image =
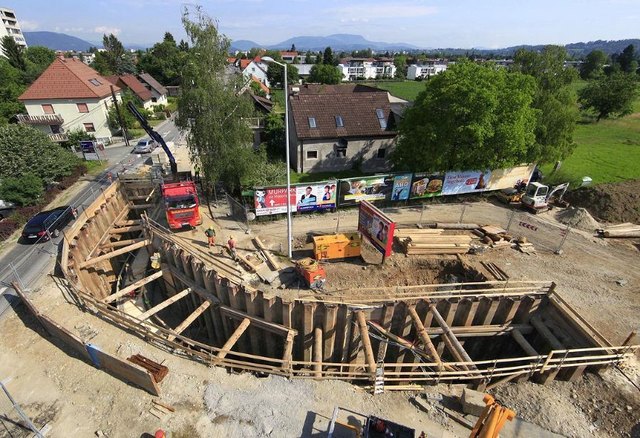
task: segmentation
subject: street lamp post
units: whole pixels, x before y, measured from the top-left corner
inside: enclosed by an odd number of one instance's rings
[[[289,114],[288,91],[288,85],[287,64],[276,61],[270,57],[266,56],[261,59],[268,63],[273,63],[282,66],[284,70],[285,118],[285,132],[286,140],[285,138],[286,156],[286,171],[287,183],[286,187],[287,193],[286,198],[287,196],[287,239],[288,257],[292,259],[292,220],[290,198],[291,181],[290,174],[289,126]]]

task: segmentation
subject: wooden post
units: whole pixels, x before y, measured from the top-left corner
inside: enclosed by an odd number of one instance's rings
[[[624,346],[626,346],[631,345],[631,344],[636,336],[637,335],[636,331],[631,331],[630,333],[622,344]]]
[[[552,350],[563,350],[566,348],[564,346],[552,332],[548,328],[542,321],[539,316],[534,316],[529,320],[533,326],[537,331],[547,342],[551,346]]]
[[[356,315],[361,337],[362,342],[365,352],[365,356],[368,366],[370,373],[374,374],[376,370],[376,364],[372,349],[371,342],[369,336],[365,315],[364,315],[363,311],[356,311]]]
[[[248,318],[245,318],[238,326],[229,339],[225,343],[222,348],[218,353],[216,357],[218,359],[224,359],[231,350],[241,336],[249,326],[251,322]]]
[[[412,306],[408,306],[409,314],[411,318],[416,329],[417,333],[419,337],[427,348],[430,358],[438,364],[438,369],[440,370],[443,368],[441,359],[437,352],[435,347],[426,331],[424,326],[417,313],[414,305],[410,305]]]
[[[177,327],[173,330],[176,334],[180,334],[194,322],[204,311],[208,309],[210,305],[210,301],[205,301],[192,313]],[[177,335],[170,335],[168,338],[169,342],[175,340],[176,336]]]
[[[78,268],[84,268],[95,264],[132,251],[136,250],[145,246],[151,243],[149,240],[144,240],[133,244],[116,250],[100,256],[92,258],[83,262],[78,265]]]
[[[532,356],[538,356],[539,354],[531,344],[526,340],[518,328],[511,331],[513,339],[517,342],[527,355]]]
[[[101,301],[104,303],[109,303],[114,301],[124,296],[125,296],[148,283],[162,276],[162,269],[153,274],[138,281],[122,289],[117,293],[108,296]]]
[[[443,340],[458,362],[473,362],[455,336],[445,321],[437,310],[435,305],[430,302],[429,305],[434,318],[444,331]],[[466,365],[465,368],[469,368]]]
[[[317,326],[314,330],[314,349],[313,353],[314,367],[314,375],[316,379],[320,380],[322,377],[323,347],[323,336],[322,329]]]
[[[331,362],[333,358],[333,354],[336,336],[336,326],[338,307],[334,305],[325,305],[325,312],[323,324],[324,339],[323,354],[323,361]]]
[[[191,293],[191,289],[187,288],[171,297],[167,299],[155,306],[149,309],[137,318],[143,321],[147,319],[158,312],[186,296]]]
[[[289,332],[285,341],[283,356],[283,360],[282,369],[290,373],[292,372],[292,366],[291,366],[293,346],[294,346],[294,337],[295,337],[293,332]]]

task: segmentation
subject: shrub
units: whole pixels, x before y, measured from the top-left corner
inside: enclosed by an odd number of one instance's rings
[[[13,202],[20,206],[34,205],[41,199],[43,192],[43,179],[32,173],[27,173],[17,177],[5,177],[0,184],[0,198],[7,201]]]

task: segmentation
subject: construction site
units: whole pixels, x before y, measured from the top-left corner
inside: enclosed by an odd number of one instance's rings
[[[25,305],[15,318],[24,322],[4,329],[2,372],[15,362],[37,361],[16,375],[22,405],[36,423],[51,425],[49,436],[143,436],[159,428],[173,431],[173,436],[325,436],[329,429],[337,436],[347,436],[364,423],[346,412],[352,411],[400,423],[425,436],[468,436],[482,410],[471,413],[466,406],[471,390],[491,394],[519,418],[505,423],[504,436],[640,436],[640,399],[636,333],[640,303],[637,247],[633,240],[599,238],[576,209],[533,216],[486,202],[385,209],[384,214],[396,225],[391,255],[385,258],[358,230],[359,210],[294,217],[292,260],[286,256],[287,232],[284,221],[254,222],[236,219],[232,200],[221,200],[211,209],[199,205],[200,222],[189,230],[173,231],[159,186],[147,177],[120,177],[66,230],[55,275],[36,292],[19,291]],[[85,416],[75,416],[57,400],[68,397]],[[214,246],[207,242],[206,229],[215,230]],[[571,225],[558,221],[571,212]],[[598,227],[602,236],[617,230]],[[48,369],[45,357],[58,364]]]

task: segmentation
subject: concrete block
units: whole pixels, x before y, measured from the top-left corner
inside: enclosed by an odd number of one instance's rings
[[[462,409],[465,414],[470,414],[479,417],[482,413],[486,406],[485,402],[483,400],[485,393],[477,391],[467,388],[465,388],[462,393],[461,401],[462,405]]]

